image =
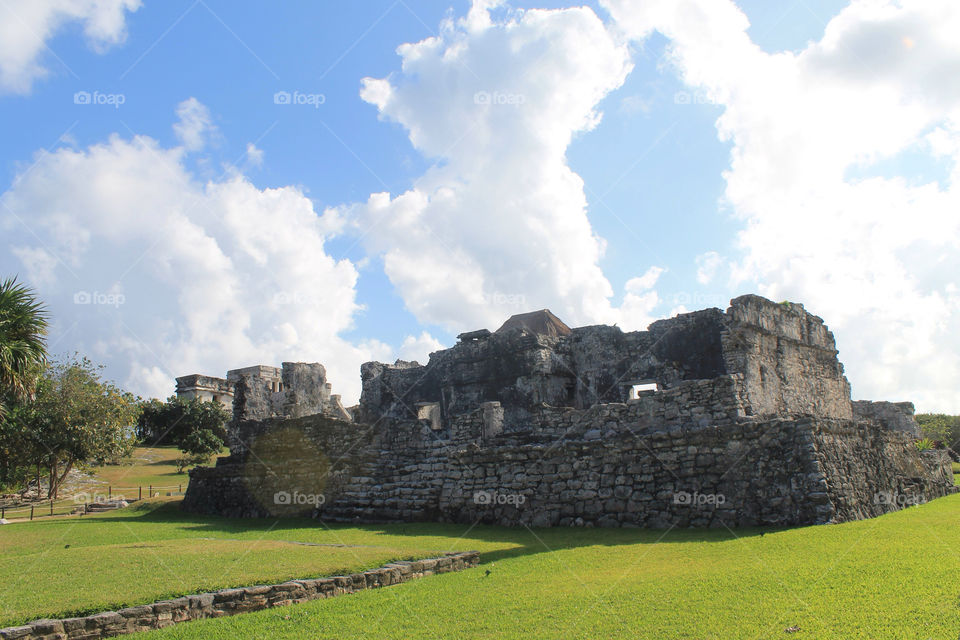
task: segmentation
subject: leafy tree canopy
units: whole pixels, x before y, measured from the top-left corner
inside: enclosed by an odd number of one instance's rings
[[[38,379],[33,400],[17,406],[3,422],[3,436],[15,461],[22,465],[33,465],[37,471],[44,467],[48,473],[48,496],[55,498],[62,482],[75,464],[90,462],[102,463],[119,459],[129,453],[134,444],[133,429],[138,413],[138,398],[101,379],[101,367],[84,357],[75,355],[65,361],[48,364]]]
[[[36,297],[33,291],[13,278],[0,281],[0,419],[13,402],[27,400],[34,389],[40,365],[47,361],[45,338],[48,328],[48,317],[45,307]]]
[[[203,401],[198,398],[186,399],[172,396],[165,403],[155,399],[142,403],[140,416],[137,422],[138,437],[150,446],[170,444],[180,447],[185,438],[198,431],[208,430],[222,441],[226,439],[225,426],[231,415],[220,403],[213,401]]]

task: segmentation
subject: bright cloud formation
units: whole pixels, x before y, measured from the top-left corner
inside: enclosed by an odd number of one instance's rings
[[[136,11],[141,5],[141,0],[0,0],[0,92],[29,93],[34,81],[50,72],[41,60],[46,53],[55,56],[48,48],[48,42],[61,28],[71,22],[80,22],[89,45],[99,53],[126,40],[126,12]]]
[[[338,335],[352,326],[358,273],[351,262],[330,257],[324,246],[333,229],[329,218],[318,215],[309,199],[297,188],[258,189],[239,173],[201,184],[184,164],[186,151],[200,148],[206,108],[191,98],[177,110],[183,118],[176,126],[185,146],[166,149],[149,137],[114,138],[82,150],[63,148],[38,157],[34,166],[22,172],[11,189],[0,197],[0,221],[4,242],[21,262],[26,279],[37,286],[59,324],[51,336],[51,350],[56,352],[59,342],[76,344],[84,353],[130,375],[121,383],[139,393],[164,397],[173,392],[173,377],[196,372],[223,376],[227,369],[258,363],[279,365],[282,360],[322,361],[327,367],[336,390],[349,404],[359,396],[359,364],[392,355],[382,343],[351,344]],[[410,342],[413,350],[425,337]]]
[[[960,5],[950,0],[855,0],[829,23],[822,39],[799,52],[766,53],[749,39],[747,19],[733,2],[712,0],[604,0],[618,28],[639,41],[655,30],[670,38],[670,60],[686,83],[705,92],[724,109],[716,124],[720,138],[733,144],[725,196],[744,225],[740,238],[743,253],[732,268],[742,281],[761,282],[761,292],[772,298],[798,300],[826,318],[835,332],[857,396],[914,400],[921,408],[960,411],[960,361],[960,297],[957,286],[960,239],[960,84],[952,81],[960,70]],[[721,256],[705,257],[699,265],[705,281]],[[920,178],[904,178],[918,156],[926,159]],[[929,167],[942,168],[942,180],[931,176]]]
[[[403,70],[384,79],[365,78],[361,97],[378,108],[381,118],[403,125],[414,147],[437,163],[405,193],[376,193],[351,213],[369,251],[383,256],[386,272],[406,304],[421,322],[437,324],[453,330],[494,327],[513,313],[548,307],[569,323],[610,322],[639,326],[647,324],[652,291],[630,290],[631,302],[620,310],[611,305],[612,288],[599,266],[605,242],[594,234],[588,219],[582,179],[568,167],[565,152],[575,134],[593,129],[602,119],[596,105],[610,92],[620,87],[632,67],[626,45],[617,41],[590,9],[507,11],[497,2],[475,2],[465,18],[444,23],[438,36],[399,47]]]

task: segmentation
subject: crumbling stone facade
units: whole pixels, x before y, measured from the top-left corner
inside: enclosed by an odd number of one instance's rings
[[[234,385],[225,379],[199,374],[176,377],[176,396],[186,399],[197,398],[204,402],[211,401],[217,402],[228,408],[232,407],[234,392]]]
[[[260,420],[277,417],[293,418],[317,414],[329,415],[347,421],[353,420],[351,414],[343,407],[340,396],[332,393],[332,384],[327,382],[325,368],[318,363],[284,362],[280,368],[263,365],[256,365],[228,371],[226,379],[198,374],[193,374],[176,378],[176,395],[182,398],[199,398],[205,401],[216,401],[233,410],[233,423],[247,420]]]
[[[235,423],[247,420],[260,420],[277,417],[297,418],[308,415],[323,414],[349,421],[352,416],[344,409],[339,395],[332,394],[332,384],[327,382],[325,368],[320,363],[283,362],[281,368],[260,365],[228,371],[228,379],[234,386],[233,414]]]
[[[313,514],[326,519],[358,521],[428,520],[538,526],[733,526],[810,524],[870,517],[956,491],[948,458],[940,452],[919,452],[904,421],[912,420],[912,405],[852,403],[831,331],[799,304],[777,304],[754,295],[733,299],[728,310],[709,309],[655,322],[646,331],[626,332],[605,325],[570,329],[546,310],[514,317],[496,332],[481,330],[462,334],[456,346],[432,354],[428,363],[365,363],[361,369],[363,391],[352,422],[328,414],[235,422],[230,457],[220,459],[216,467],[193,470],[184,509],[234,516]]]

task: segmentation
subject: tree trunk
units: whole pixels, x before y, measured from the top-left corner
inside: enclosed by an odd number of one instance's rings
[[[69,459],[65,464],[63,473],[58,477],[56,483],[53,495],[52,496],[54,500],[58,497],[59,489],[65,479],[71,470],[74,463],[74,459]]]
[[[48,497],[54,498],[56,494],[56,483],[58,463],[56,458],[53,458],[50,463],[48,471],[49,471],[48,486]]]

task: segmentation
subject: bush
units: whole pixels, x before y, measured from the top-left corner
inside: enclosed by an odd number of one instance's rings
[[[954,461],[959,459],[957,453],[960,449],[960,416],[941,414],[922,413],[915,416],[920,428],[922,437],[934,441],[936,448],[946,448]]]

